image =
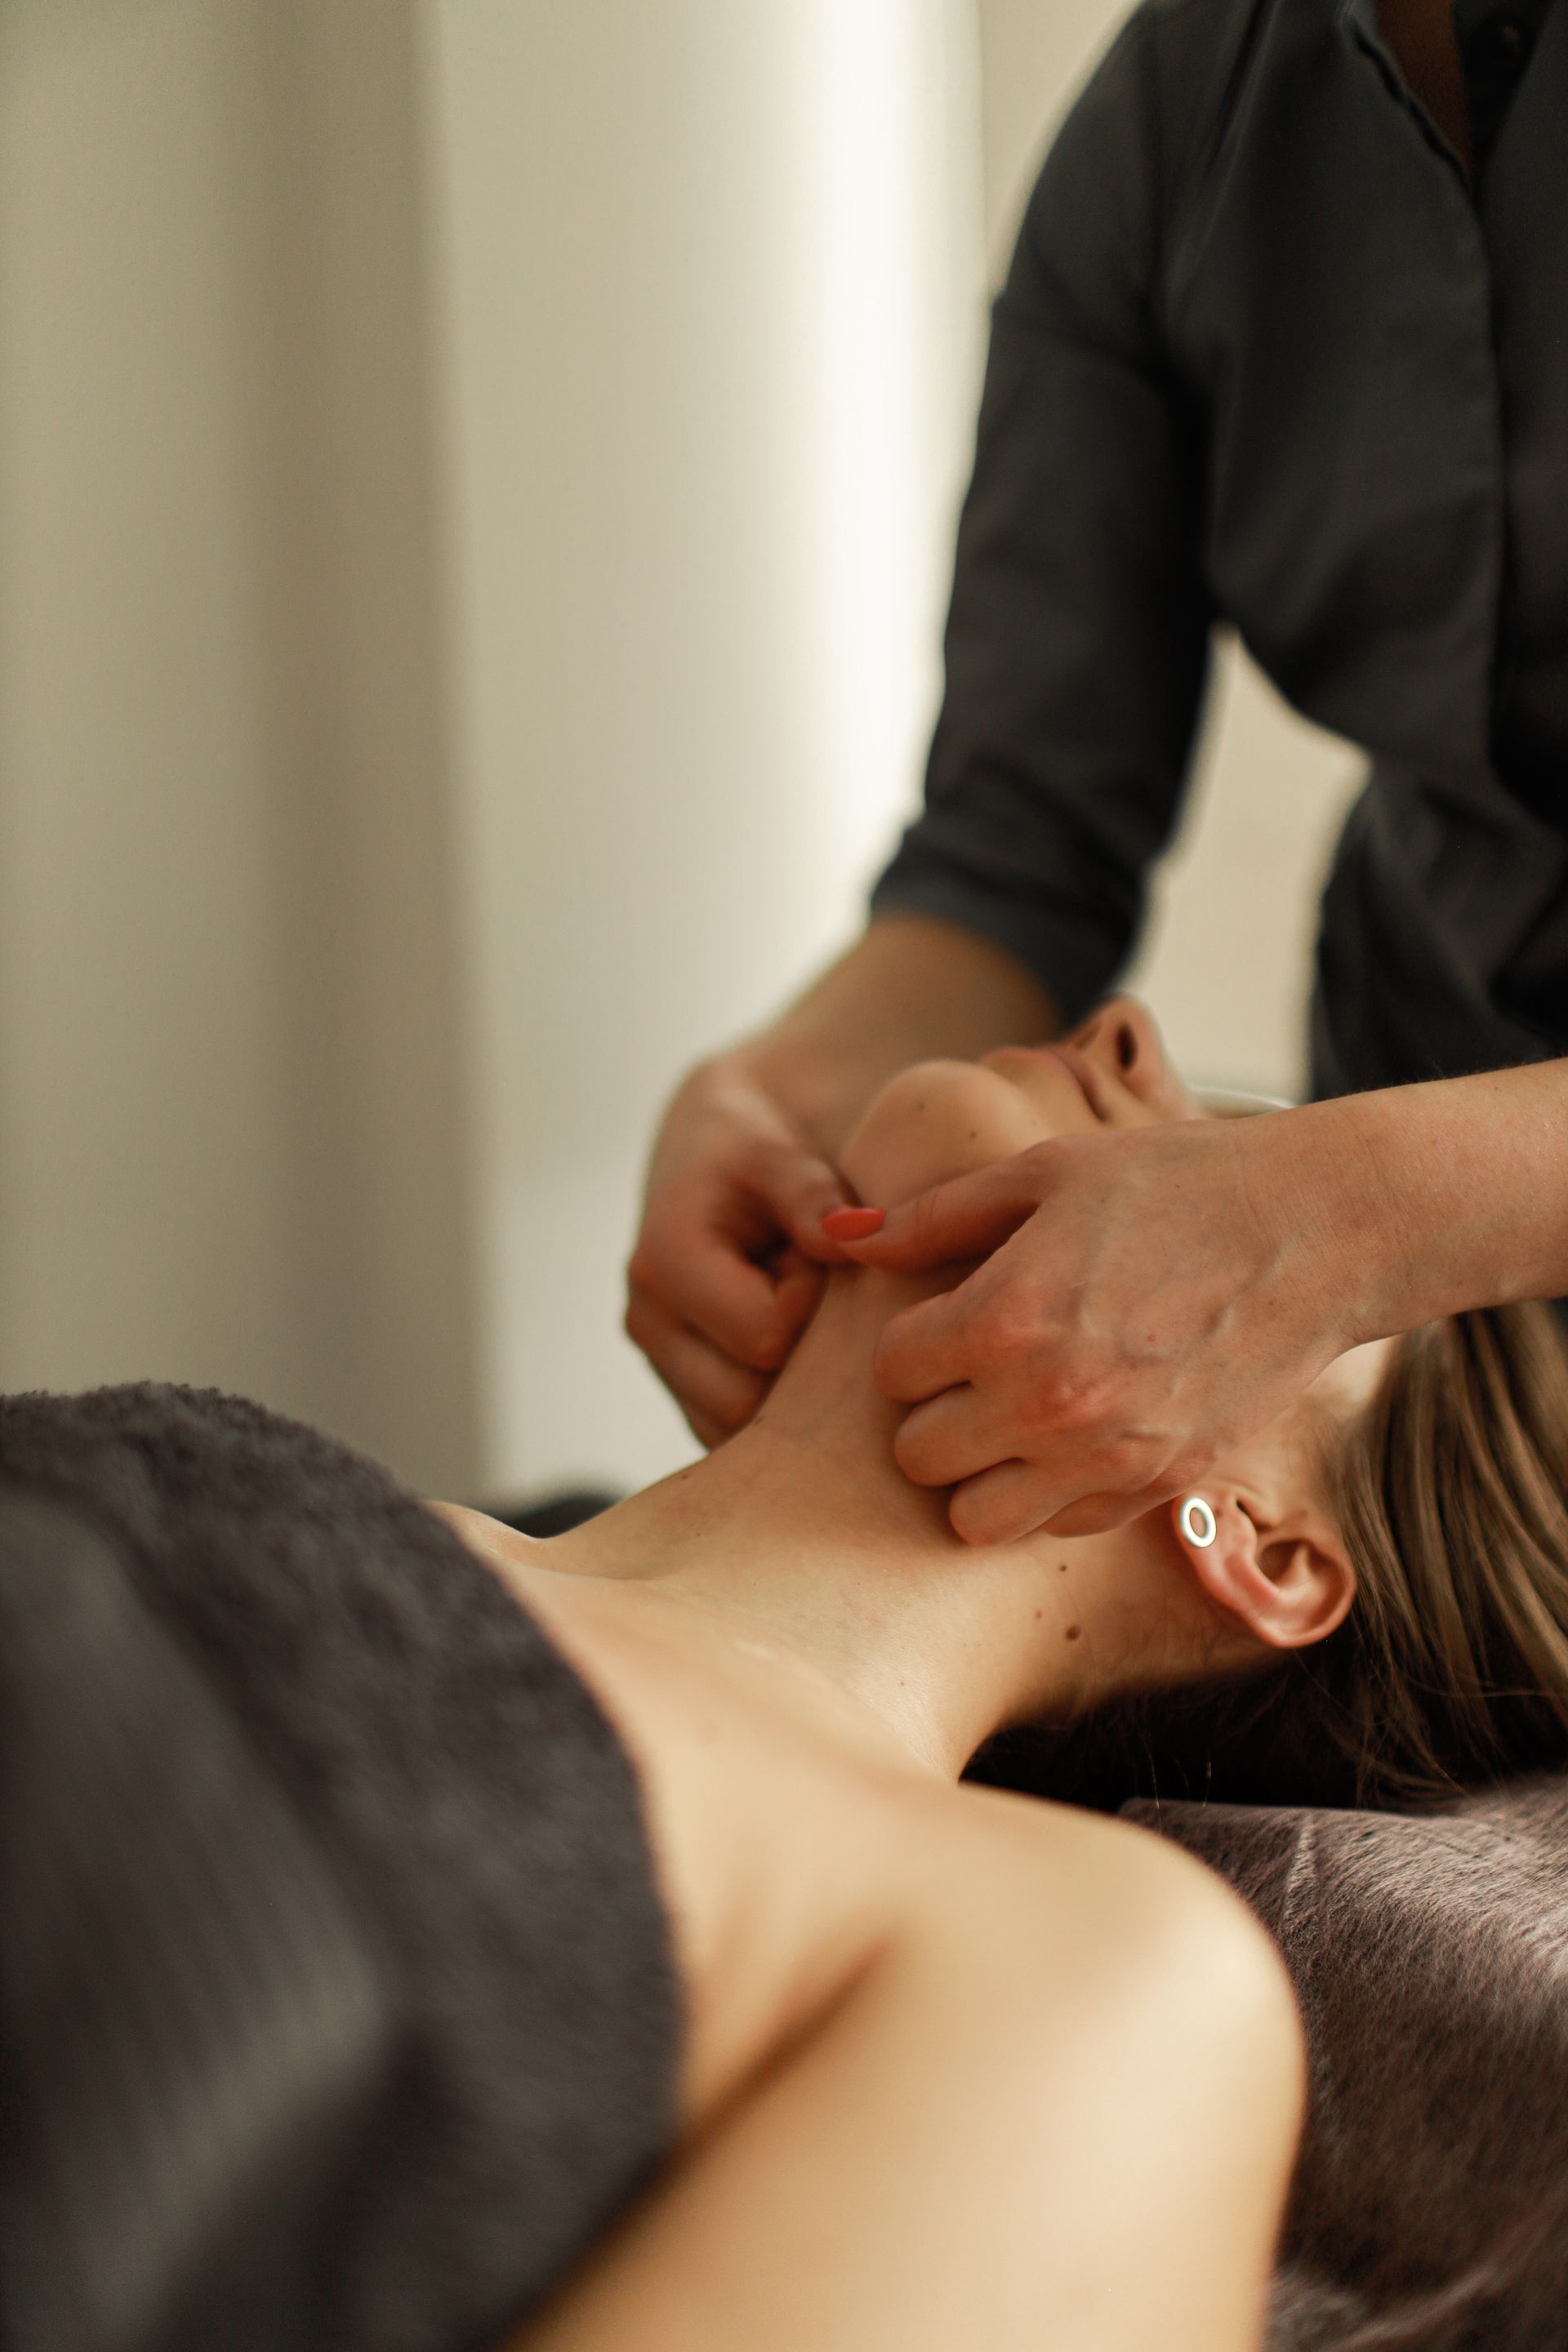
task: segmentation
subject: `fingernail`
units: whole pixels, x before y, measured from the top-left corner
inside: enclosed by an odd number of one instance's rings
[[[830,1239],[840,1242],[850,1242],[868,1238],[879,1232],[885,1222],[885,1212],[877,1208],[844,1207],[826,1213],[821,1221],[822,1229]]]

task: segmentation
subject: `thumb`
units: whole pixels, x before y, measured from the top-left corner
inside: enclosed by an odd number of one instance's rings
[[[825,1160],[809,1153],[782,1150],[769,1156],[752,1174],[755,1191],[775,1218],[778,1226],[807,1257],[823,1264],[843,1264],[843,1254],[837,1243],[823,1230],[823,1219],[848,1204],[853,1197],[837,1171]]]
[[[838,1245],[854,1263],[917,1273],[958,1261],[983,1259],[999,1247],[1028,1220],[1037,1207],[1043,1187],[1038,1168],[1030,1166],[1030,1154],[945,1182],[888,1212],[879,1231],[859,1238],[844,1238]]]

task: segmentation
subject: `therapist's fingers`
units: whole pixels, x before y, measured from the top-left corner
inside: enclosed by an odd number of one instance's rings
[[[967,1282],[952,1292],[911,1306],[891,1318],[881,1331],[873,1356],[873,1374],[880,1389],[892,1402],[913,1406],[968,1381],[972,1365],[970,1286]]]
[[[762,1234],[736,1233],[699,1211],[681,1216],[649,1217],[627,1270],[629,1299],[644,1298],[674,1322],[701,1335],[724,1354],[756,1371],[774,1371],[786,1357],[793,1338],[787,1301],[780,1303],[779,1286],[747,1251],[763,1239]]]
[[[948,1487],[983,1473],[1011,1455],[1014,1449],[987,1423],[983,1405],[975,1391],[967,1385],[950,1388],[907,1413],[894,1438],[894,1454],[900,1469],[916,1485],[930,1487]]]
[[[1169,1461],[1152,1483],[1135,1485],[1137,1471],[1155,1466],[1131,1449],[1076,1464],[1055,1446],[1040,1452],[1040,1433],[998,1411],[981,1391],[967,1385],[951,1388],[908,1412],[894,1439],[894,1453],[900,1467],[915,1486],[955,1488],[950,1512],[954,1529],[971,1542],[1011,1541],[1043,1527],[1050,1535],[1074,1537],[1103,1532],[1154,1508],[1201,1478],[1208,1464]],[[1120,1474],[1125,1486],[1094,1486],[1075,1495],[1076,1485]]]
[[[1055,1177],[1060,1145],[1055,1141],[943,1183],[888,1212],[876,1234],[840,1243],[846,1255],[865,1265],[886,1266],[910,1273],[927,1271],[959,1260],[984,1258],[1004,1244],[1034,1214]]]
[[[680,1322],[644,1292],[632,1289],[626,1312],[625,1328],[674,1395],[695,1434],[710,1449],[750,1421],[770,1385],[765,1376],[736,1360],[699,1332]]]
[[[835,1170],[825,1160],[789,1142],[756,1145],[736,1171],[751,1192],[767,1209],[777,1226],[805,1255],[823,1265],[842,1265],[844,1256],[837,1242],[823,1229],[824,1219],[850,1203],[852,1195]]]
[[[1058,1509],[1039,1523],[1047,1534],[1065,1537],[1080,1537],[1107,1531],[1171,1501],[1206,1475],[1204,1469],[1175,1465],[1155,1483],[1131,1492],[1101,1490],[1085,1494],[1067,1507]]]
[[[954,1531],[965,1541],[977,1547],[1020,1540],[1041,1526],[1053,1500],[1051,1485],[1035,1466],[1022,1461],[1007,1461],[960,1484],[950,1501],[949,1517]]]

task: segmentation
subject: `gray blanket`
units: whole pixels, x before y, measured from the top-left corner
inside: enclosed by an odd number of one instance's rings
[[[1270,2315],[1273,2352],[1558,2352],[1568,2346],[1568,1777],[1479,1794],[1431,1816],[1143,1801],[1126,1809],[1218,1869],[1254,1907],[1284,1951],[1302,2005],[1310,2049],[1310,2112],[1292,2192]]]
[[[388,1475],[316,1432],[217,1393],[140,1385],[69,1398],[0,1397],[0,2342],[11,2352],[429,2352],[500,2345],[640,2190],[675,2138],[683,2008],[633,1765],[594,1696],[500,1581]]]

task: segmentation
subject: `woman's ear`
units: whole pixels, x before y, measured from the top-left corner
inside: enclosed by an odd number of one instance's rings
[[[1252,1517],[1234,1494],[1211,1493],[1205,1497],[1182,1497],[1171,1507],[1176,1536],[1198,1587],[1260,1642],[1279,1650],[1305,1647],[1325,1639],[1342,1623],[1355,1597],[1355,1573],[1333,1528],[1321,1512],[1305,1507],[1270,1526]],[[1207,1512],[1188,1508],[1194,1500],[1207,1505]],[[1207,1542],[1194,1539],[1212,1528]]]

